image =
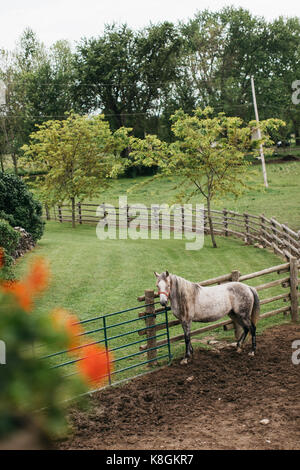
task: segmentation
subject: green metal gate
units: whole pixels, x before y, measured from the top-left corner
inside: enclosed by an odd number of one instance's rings
[[[166,307],[157,313],[153,314],[139,313],[140,316],[136,317],[136,312],[149,307],[154,308],[160,302],[155,302],[99,316],[77,322],[84,327],[88,327],[86,331],[79,336],[84,336],[84,339],[91,338],[90,341],[86,341],[75,349],[83,349],[88,346],[96,344],[102,344],[106,350],[113,354],[112,369],[108,368],[109,371],[107,375],[108,383],[112,384],[145,372],[145,366],[151,366],[164,359],[170,362],[172,357],[171,353],[169,333],[168,314],[170,307]],[[45,355],[42,359],[50,361],[50,368],[64,368],[66,377],[79,373],[76,369],[76,363],[83,358],[69,359],[69,350],[65,350]],[[140,332],[147,330],[147,340],[165,339],[166,343],[162,345],[147,349],[139,350],[140,343],[145,343],[145,339],[139,336]],[[159,316],[159,321],[152,326],[141,325],[141,321],[147,321],[147,318]],[[149,352],[154,349],[158,352],[155,358],[149,359]],[[162,332],[156,333],[156,326],[162,326]],[[130,374],[131,369],[135,371],[135,374]],[[153,330],[153,335],[148,333]],[[92,324],[93,328],[89,329]]]

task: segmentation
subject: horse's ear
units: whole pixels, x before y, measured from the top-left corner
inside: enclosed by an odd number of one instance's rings
[[[157,279],[159,277],[159,273],[158,273],[154,271],[154,275],[156,276]]]
[[[166,274],[166,277],[169,277],[169,272],[167,270],[165,274]]]

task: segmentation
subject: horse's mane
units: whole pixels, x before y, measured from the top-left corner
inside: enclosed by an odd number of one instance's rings
[[[199,289],[201,289],[200,285],[197,283],[192,282],[180,276],[178,276],[174,274],[170,274],[171,284],[172,282],[172,288],[176,289],[177,293],[180,296],[188,291],[195,291]]]

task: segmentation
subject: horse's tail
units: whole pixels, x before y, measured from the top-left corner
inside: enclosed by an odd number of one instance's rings
[[[259,318],[260,308],[260,301],[256,290],[254,287],[250,287],[251,290],[254,298],[254,302],[251,313],[251,321],[255,326]]]

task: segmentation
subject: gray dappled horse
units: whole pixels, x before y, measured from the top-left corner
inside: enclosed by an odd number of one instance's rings
[[[216,286],[208,287],[203,287],[196,283],[191,282],[174,274],[169,274],[167,271],[160,274],[154,273],[157,279],[157,286],[161,305],[165,306],[170,298],[170,305],[173,313],[179,320],[183,326],[186,348],[185,357],[181,363],[187,363],[193,352],[190,336],[192,321],[207,322],[215,321],[227,315],[231,318],[234,323],[238,335],[241,334],[237,342],[237,350],[240,352],[249,331],[252,337],[252,350],[250,354],[254,355],[256,348],[256,323],[259,316],[260,304],[256,289],[239,282],[230,282]]]

